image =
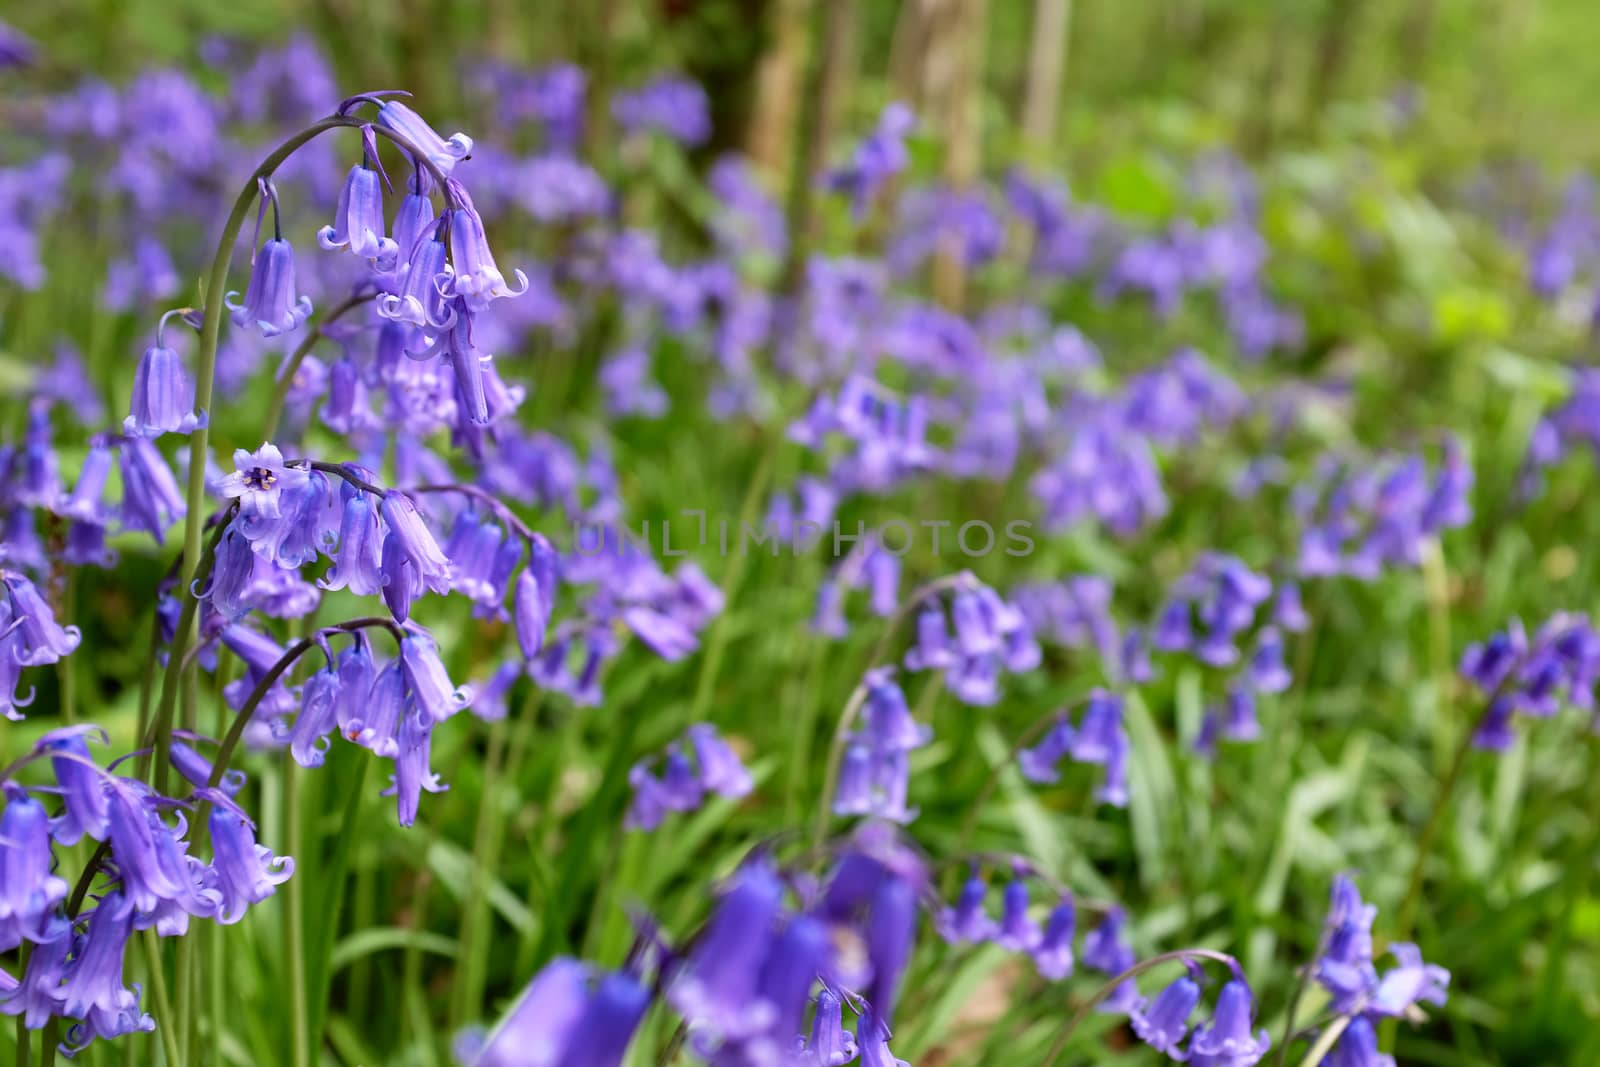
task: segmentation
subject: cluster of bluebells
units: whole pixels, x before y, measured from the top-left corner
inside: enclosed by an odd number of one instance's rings
[[[633,789],[633,796],[624,821],[625,829],[652,830],[659,826],[668,813],[695,811],[710,794],[736,800],[745,796],[753,789],[753,780],[739,757],[710,723],[696,723],[687,728],[682,738],[671,743],[659,757],[638,761],[629,771],[629,782]],[[652,768],[658,761],[661,768],[658,775]]]
[[[1543,489],[1543,471],[1558,464],[1578,446],[1587,446],[1595,455],[1600,455],[1600,375],[1588,368],[1575,368],[1571,373],[1571,391],[1565,400],[1542,417],[1532,430],[1519,476],[1519,492],[1525,498],[1535,497]]]
[[[1014,859],[1010,865],[1010,875],[1002,892],[1001,915],[997,921],[990,915],[987,902],[990,890],[980,868],[975,862],[954,904],[940,908],[935,917],[935,929],[944,941],[951,944],[993,943],[1009,951],[1028,955],[1042,978],[1057,982],[1073,975],[1077,959],[1074,948],[1077,925],[1077,905],[1070,891],[1056,889],[1056,903],[1049,909],[1042,925],[1030,912],[1029,878],[1034,873],[1026,862]],[[1091,966],[1115,976],[1131,965],[1131,949],[1126,949],[1130,962],[1119,965],[1121,954],[1112,960],[1107,951],[1095,953]],[[1117,953],[1127,948],[1118,941]]]
[[[1322,457],[1314,476],[1293,488],[1290,504],[1301,527],[1296,571],[1303,577],[1345,576],[1365,581],[1376,580],[1386,569],[1419,565],[1424,543],[1470,521],[1473,473],[1457,440],[1448,436],[1441,445],[1439,463],[1432,467],[1423,451],[1358,460],[1331,454]]]
[[[1219,735],[1233,741],[1254,741],[1261,733],[1256,708],[1258,695],[1283,693],[1293,681],[1284,656],[1284,633],[1303,630],[1308,622],[1301,608],[1298,586],[1290,580],[1280,583],[1275,596],[1273,579],[1252,571],[1237,558],[1219,553],[1207,553],[1173,586],[1147,637],[1152,648],[1164,652],[1188,655],[1207,667],[1232,672],[1220,705],[1208,708],[1194,743],[1197,750],[1211,756]],[[1248,639],[1250,646],[1248,655],[1240,645]]]
[[[1419,1004],[1443,1005],[1451,975],[1440,966],[1425,963],[1416,945],[1398,942],[1388,945],[1396,965],[1380,975],[1375,965],[1372,930],[1378,908],[1364,903],[1354,883],[1343,874],[1334,880],[1329,910],[1323,934],[1321,953],[1312,965],[1312,974],[1329,995],[1331,1012],[1349,1021],[1325,1063],[1329,1067],[1394,1067],[1394,1059],[1377,1051],[1376,1025],[1384,1019],[1408,1017],[1419,1010]]]
[[[1018,757],[1020,771],[1028,781],[1038,784],[1054,784],[1060,780],[1059,762],[1067,758],[1076,763],[1097,765],[1103,768],[1103,777],[1095,792],[1096,799],[1116,807],[1125,807],[1128,801],[1128,766],[1130,743],[1123,720],[1123,701],[1119,696],[1104,690],[1094,690],[1086,700],[1080,721],[1075,725],[1065,708],[1053,716],[1038,743],[1021,751]]]
[[[1560,613],[1547,620],[1530,638],[1519,620],[1513,619],[1505,630],[1465,649],[1459,668],[1461,676],[1484,696],[1486,702],[1472,741],[1478,748],[1504,752],[1514,741],[1513,718],[1520,714],[1546,719],[1568,704],[1592,715],[1595,711],[1595,688],[1600,679],[1600,634],[1584,614]]]
[[[61,1051],[69,1056],[93,1042],[156,1028],[156,1021],[142,1009],[139,986],[130,988],[124,976],[124,957],[130,936],[148,929],[165,938],[185,935],[193,918],[233,925],[293,874],[294,862],[257,843],[254,824],[233,798],[244,784],[241,775],[225,775],[212,787],[212,763],[184,740],[171,743],[172,765],[195,786],[187,797],[165,797],[137,777],[117,772],[95,759],[88,742],[106,736],[93,726],[69,726],[46,732],[11,770],[48,765],[54,784],[27,786],[15,778],[0,783],[4,796],[0,832],[0,952],[28,945],[27,965],[17,976],[0,971],[0,1013],[20,1017],[26,1029],[40,1030],[53,1019],[67,1020]],[[59,873],[58,852],[82,841],[102,846],[75,891]],[[210,860],[196,855],[202,837],[209,838]],[[37,794],[60,799],[55,816]],[[88,908],[86,891],[97,874],[99,885]],[[187,814],[197,811],[201,820],[192,827]]]
[[[891,667],[880,667],[869,671],[858,689],[862,727],[851,735],[843,754],[837,789],[831,803],[834,814],[870,816],[906,824],[914,819],[917,810],[906,805],[910,774],[909,753],[928,744],[932,737],[932,728],[916,722]]]
[[[866,1067],[900,1067],[889,1048],[894,1015],[928,890],[928,875],[922,858],[882,824],[870,824],[839,846],[827,875],[819,881],[780,868],[770,856],[758,854],[746,860],[721,891],[703,928],[680,947],[668,944],[655,928],[643,930],[627,967],[604,975],[577,961],[559,958],[542,969],[496,1028],[468,1035],[458,1047],[462,1060],[473,1067],[518,1067],[530,1063],[584,1063],[602,1067],[619,1065],[644,1013],[657,999],[684,1025],[687,1049],[701,1061],[719,1067],[834,1067],[858,1060]],[[856,1017],[853,1030],[846,1026],[846,1009]]]

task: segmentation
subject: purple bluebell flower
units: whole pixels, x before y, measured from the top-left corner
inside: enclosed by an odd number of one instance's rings
[[[234,455],[235,471],[225,476],[215,487],[222,496],[239,501],[241,515],[271,520],[281,518],[284,493],[304,486],[310,477],[306,468],[286,465],[281,451],[269,442],[264,444],[253,453],[244,449],[236,449]]]
[[[110,515],[104,500],[104,493],[114,459],[113,450],[103,438],[94,438],[80,469],[78,478],[70,495],[55,507],[58,513],[82,523],[104,527],[109,521]]]
[[[757,979],[774,932],[782,901],[783,887],[766,861],[758,860],[743,867],[719,899],[706,928],[667,990],[667,1000],[691,1025],[722,1041],[736,1041],[764,1030],[769,1023],[771,1007],[756,993]]]
[[[422,791],[437,793],[448,789],[430,768],[431,736],[434,720],[423,711],[408,705],[401,710],[399,724],[395,739],[395,769],[391,786],[382,794],[396,796],[398,822],[403,828],[414,825]]]
[[[14,571],[0,569],[0,580],[7,595],[6,603],[0,606],[0,624],[15,638],[10,650],[15,662],[23,666],[36,666],[54,663],[73,652],[82,641],[81,631],[74,625],[62,626],[57,622],[49,605],[26,576]]]
[[[129,414],[122,425],[127,436],[157,437],[166,432],[188,434],[206,423],[206,413],[194,411],[195,387],[177,352],[158,343],[144,352],[136,370]]]
[[[1124,930],[1126,915],[1120,907],[1113,907],[1104,917],[1101,923],[1086,935],[1083,947],[1082,960],[1085,965],[1101,973],[1114,977],[1126,971],[1138,961],[1131,945],[1126,941]],[[1114,993],[1098,1006],[1099,1011],[1113,1014],[1130,1012],[1140,999],[1137,987],[1132,980],[1120,984]]]
[[[385,493],[380,506],[382,515],[389,529],[383,545],[381,564],[385,597],[397,621],[405,621],[409,613],[410,602],[426,588],[441,596],[449,592],[452,568],[410,498],[391,489]]]
[[[558,957],[545,966],[533,979],[507,1014],[488,1036],[482,1047],[465,1060],[473,1067],[558,1067],[568,1061],[564,1058],[568,1041],[589,1000],[589,971],[585,964],[570,958]]]
[[[415,111],[399,100],[391,97],[380,102],[376,114],[377,124],[402,136],[444,175],[448,176],[456,164],[470,158],[474,140],[463,133],[455,132],[446,140]]]
[[[751,776],[735,753],[710,724],[701,723],[691,725],[686,732],[693,747],[701,781],[707,789],[724,797],[736,798],[746,796],[753,786]]]
[[[407,704],[406,685],[399,657],[387,662],[373,677],[365,700],[358,706],[353,707],[344,715],[343,730],[347,739],[368,749],[380,757],[392,758],[398,754],[399,748],[397,737],[401,716]]]
[[[1042,933],[1037,923],[1028,916],[1029,894],[1026,881],[1019,876],[1013,878],[1005,887],[1002,897],[1002,915],[995,938],[996,943],[1007,950],[1030,953],[1040,944]]]
[[[294,860],[286,856],[277,856],[268,848],[256,842],[253,823],[237,805],[224,795],[212,793],[207,798],[213,803],[208,820],[215,857],[207,873],[220,897],[216,907],[215,921],[225,926],[241,920],[249,906],[263,901],[273,895],[277,886],[288,880],[294,872]]]
[[[1405,1014],[1412,1006],[1420,1002],[1442,1005],[1446,1002],[1450,973],[1442,967],[1425,963],[1417,945],[1397,941],[1388,947],[1398,965],[1383,974],[1365,1007],[1376,1015],[1395,1017]]]
[[[454,272],[444,284],[450,295],[460,295],[472,311],[479,311],[496,299],[521,295],[528,289],[527,275],[519,269],[512,272],[520,288],[511,289],[496,263],[489,245],[482,220],[465,189],[452,180],[450,187],[458,205],[450,214],[449,234],[450,252]]]
[[[335,561],[318,583],[323,589],[334,590],[346,588],[358,596],[373,596],[382,592],[384,585],[381,567],[384,532],[377,507],[368,494],[347,485],[342,491],[344,500],[336,550],[331,553]]]
[[[293,250],[288,242],[278,237],[265,242],[257,253],[253,270],[242,302],[235,302],[237,291],[227,293],[225,304],[233,313],[233,324],[240,326],[254,325],[264,337],[272,337],[298,329],[313,311],[311,299],[304,295],[297,295]]]
[[[38,741],[39,749],[52,752],[51,763],[63,804],[63,813],[51,824],[51,835],[60,844],[71,846],[86,836],[95,840],[105,840],[109,802],[101,771],[95,767],[85,739],[97,735],[103,744],[107,736],[96,726],[61,727],[44,735]]]
[[[1020,771],[1025,779],[1036,784],[1052,784],[1058,781],[1060,776],[1056,765],[1071,752],[1076,732],[1064,710],[1037,744],[1020,752],[1018,758]]]
[[[987,885],[979,872],[974,870],[963,884],[957,903],[942,909],[938,914],[935,925],[941,937],[952,943],[980,943],[994,939],[999,928],[986,912]]]
[[[123,961],[126,944],[132,929],[133,909],[119,890],[102,897],[87,919],[87,932],[65,974],[65,979],[59,990],[59,1015],[83,1020],[82,1025],[72,1027],[68,1034],[68,1044],[82,1047],[96,1038],[107,1038],[131,1032],[154,1030],[155,1022],[140,1010],[138,993],[123,986]]]
[[[858,1052],[854,1035],[843,1027],[843,1014],[841,1000],[826,988],[822,988],[817,995],[810,1036],[799,1053],[799,1061],[806,1067],[840,1067],[855,1060]]]
[[[1122,698],[1103,689],[1096,689],[1089,694],[1081,722],[1071,741],[1070,755],[1076,762],[1102,764],[1110,761],[1116,748],[1126,740],[1122,719]]]
[[[400,642],[400,657],[406,688],[408,702],[437,724],[472,704],[473,694],[469,686],[456,687],[449,678],[432,639],[423,631],[408,632]]]
[[[1159,993],[1153,1002],[1142,1002],[1130,1012],[1130,1025],[1139,1038],[1156,1050],[1181,1061],[1186,1058],[1178,1047],[1188,1030],[1187,1022],[1200,1000],[1200,989],[1194,979],[1185,974],[1173,982]]]
[[[441,221],[422,229],[406,258],[393,274],[384,279],[385,292],[377,298],[376,307],[378,314],[392,323],[414,327],[427,343],[454,324],[456,311],[444,287],[452,273],[447,261],[448,249],[441,236]],[[414,349],[407,344],[400,349],[414,361],[431,358],[435,353],[430,344]],[[400,340],[403,335],[390,335],[390,344]]]
[[[1223,736],[1232,741],[1247,742],[1260,738],[1261,730],[1256,713],[1256,703],[1254,695],[1247,687],[1236,684],[1229,689],[1225,697],[1225,707],[1221,716]]]
[[[553,608],[557,575],[557,559],[554,549],[542,535],[534,534],[529,543],[529,562],[517,579],[513,605],[513,617],[518,643],[524,657],[531,660],[537,656],[543,646],[545,633]]]
[[[214,764],[191,746],[179,740],[174,740],[169,747],[169,754],[173,768],[187,781],[197,788],[208,787]],[[246,783],[247,777],[244,771],[234,768],[225,771],[218,787],[228,797],[236,796]]]
[[[0,1014],[22,1016],[25,1027],[36,1030],[42,1028],[61,1011],[61,985],[69,967],[68,956],[76,942],[67,923],[62,922],[59,935],[33,944],[21,981],[8,989],[6,980],[0,978]]]
[[[880,115],[876,128],[857,148],[848,164],[830,172],[823,179],[825,186],[846,195],[850,201],[853,216],[859,220],[864,215],[880,188],[909,164],[909,154],[904,141],[916,124],[915,114],[906,105],[897,102],[889,104]]]
[[[341,677],[331,664],[311,675],[302,688],[301,706],[288,733],[288,738],[291,757],[302,767],[322,766],[330,743],[328,735],[338,726],[337,717],[341,700]]]
[[[375,262],[377,269],[381,271],[392,269],[399,251],[397,243],[385,235],[382,192],[379,173],[364,162],[352,167],[340,192],[333,224],[318,231],[317,242],[325,251],[347,247],[355,256]]]
[[[875,1009],[870,1009],[862,1016],[858,1028],[860,1039],[859,1045],[862,1067],[912,1067],[909,1063],[894,1056],[887,1043],[892,1036],[885,1021],[879,1018]]]
[[[1211,1021],[1196,1028],[1190,1044],[1191,1063],[1217,1067],[1254,1067],[1271,1047],[1270,1037],[1265,1028],[1252,1035],[1254,1004],[1250,988],[1240,979],[1235,978],[1225,984],[1220,994]]]
[[[956,663],[956,654],[952,648],[944,608],[935,600],[931,600],[919,610],[916,623],[916,640],[905,656],[905,669],[915,672],[947,669]]]
[[[5,808],[0,817],[0,946],[13,947],[25,940],[36,942],[50,939],[45,928],[57,905],[65,899],[68,889],[66,882],[52,873],[50,821],[45,807],[14,782],[3,784]]]
[[[1073,945],[1076,927],[1076,913],[1074,901],[1070,894],[1062,897],[1047,918],[1041,938],[1031,953],[1038,973],[1047,980],[1058,981],[1070,976],[1073,972],[1075,963]]]
[[[611,111],[620,126],[630,134],[657,132],[684,145],[700,145],[711,135],[709,103],[704,91],[698,84],[683,78],[663,76],[635,90],[618,94],[612,100]]]

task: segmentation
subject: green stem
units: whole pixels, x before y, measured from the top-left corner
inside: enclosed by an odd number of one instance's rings
[[[1318,1067],[1351,1022],[1351,1016],[1341,1016],[1321,1033],[1316,1042],[1300,1062],[1300,1067]]]
[[[285,934],[288,945],[292,1051],[290,1058],[295,1067],[308,1067],[311,1061],[309,1007],[306,959],[303,877],[291,877],[286,885]],[[303,858],[300,808],[300,778],[298,765],[291,760],[283,763],[283,814],[285,847],[287,854]]]
[[[158,1019],[157,1030],[167,1062],[168,1067],[184,1067],[185,1061],[181,1059],[174,1027],[177,1021],[173,1011],[166,981],[159,940],[154,928],[144,931],[141,939]]]
[[[31,1037],[26,1026],[25,1014],[18,1014],[16,1022],[17,1067],[30,1067],[32,1058]],[[18,952],[17,975],[19,979],[24,979],[32,945],[24,940]]]
[[[313,1012],[310,1033],[314,1047],[320,1047],[328,1005],[331,982],[331,954],[337,938],[346,895],[345,888],[350,859],[357,843],[356,824],[360,811],[368,769],[374,760],[365,752],[358,754],[357,766],[351,780],[329,871],[322,883],[333,887],[331,903],[324,909],[320,926],[320,935],[313,940],[319,947],[319,956],[314,959],[318,969],[310,979],[310,985],[316,995],[312,1005]]]
[[[1408,939],[1412,930],[1425,879],[1425,867],[1442,828],[1452,794],[1470,756],[1476,731],[1474,727],[1467,730],[1458,744],[1455,754],[1445,774],[1441,779],[1431,807],[1428,819],[1417,842],[1417,850],[1409,878],[1407,891],[1397,912],[1397,924],[1391,940],[1404,941]]]
[[[451,1013],[452,1029],[459,1029],[477,1017],[487,979],[488,953],[481,942],[487,936],[490,924],[490,913],[485,884],[489,872],[496,868],[504,813],[501,780],[505,765],[508,720],[503,718],[491,724],[473,850],[476,861],[473,865],[458,935],[461,969],[454,991],[455,995]]]

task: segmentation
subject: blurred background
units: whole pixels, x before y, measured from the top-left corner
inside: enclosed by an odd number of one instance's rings
[[[805,248],[870,256],[892,224],[822,199],[813,176],[842,161],[889,102],[907,102],[920,118],[906,182],[969,186],[1021,168],[1069,186],[1075,202],[1138,235],[1218,215],[1196,190],[1207,160],[1242,160],[1260,193],[1249,213],[1273,251],[1261,285],[1297,318],[1295,342],[1252,353],[1205,296],[1167,314],[1072,279],[1040,302],[1100,345],[1113,382],[1195,343],[1262,393],[1328,378],[1340,402],[1313,412],[1284,462],[1309,471],[1325,449],[1431,448],[1446,428],[1462,440],[1477,472],[1476,527],[1452,531],[1423,570],[1308,593],[1320,632],[1293,656],[1302,690],[1264,704],[1285,731],[1216,774],[1177,740],[1200,719],[1200,675],[1180,672],[1147,691],[1150,759],[1138,768],[1131,818],[1009,790],[975,843],[1025,851],[1132,906],[1141,947],[1207,942],[1235,950],[1271,997],[1264,1019],[1276,1026],[1297,964],[1314,950],[1331,874],[1359,868],[1368,897],[1391,913],[1402,897],[1431,794],[1469,705],[1453,672],[1460,649],[1520,616],[1594,607],[1600,523],[1588,457],[1553,467],[1543,496],[1521,494],[1529,435],[1593,357],[1600,232],[1585,175],[1600,153],[1600,13],[1591,0],[402,0],[387,3],[179,0],[63,0],[4,12],[33,45],[31,65],[0,75],[40,97],[175,67],[221,100],[264,48],[293,79],[297,42],[326,57],[328,106],[348,92],[405,87],[440,131],[470,130],[485,151],[523,119],[496,115],[496,72],[576,62],[588,75],[582,155],[619,190],[624,221],[657,232],[676,263],[705,250],[721,205],[702,181],[726,152],[747,154],[796,235],[788,263],[755,263],[759,285],[776,286]],[[608,719],[588,720],[532,754],[504,814],[507,860],[486,876],[472,871],[488,729],[463,730],[434,750],[453,787],[408,835],[375,806],[349,867],[357,889],[326,1027],[342,1062],[442,1063],[453,1031],[513,994],[550,951],[583,948],[614,964],[628,942],[621,902],[642,899],[679,930],[703,913],[708,880],[812,801],[816,767],[784,768],[790,728],[765,710],[811,708],[812,754],[854,683],[806,628],[822,563],[754,560],[728,620],[722,675],[624,653],[606,708],[646,705],[670,724],[715,698],[721,726],[776,779],[778,800],[707,812],[687,833],[630,848],[620,882],[605,834],[625,805]],[[1449,1010],[1400,1040],[1401,1063],[1471,1065],[1600,1063],[1600,901],[1587,868],[1599,828],[1591,759],[1563,723],[1468,769],[1415,927],[1428,955],[1456,972]],[[780,421],[715,422],[697,407],[704,386],[674,337],[661,341],[656,369],[673,415],[597,426],[594,374],[613,325],[601,313],[563,340],[539,335],[501,359],[532,387],[522,422],[610,448],[633,522],[692,504],[737,516]],[[1174,506],[1134,540],[1077,528],[1003,577],[1022,581],[1082,572],[1116,579],[1120,610],[1147,613],[1202,548],[1273,560],[1293,536],[1287,475],[1258,509],[1239,509],[1230,487],[1274,431],[1252,424],[1215,452],[1162,457]],[[0,286],[4,384],[65,337],[82,349],[113,410],[150,315],[88,316],[113,251],[68,217],[52,224],[78,243],[44,242],[50,281],[26,300]],[[951,847],[988,770],[1023,723],[1096,684],[1095,665],[1063,654],[1054,676],[1024,679],[987,718],[939,711],[939,742],[916,767],[917,836],[929,848]],[[1027,1062],[1051,1031],[1003,1007],[1024,981],[986,956],[918,999],[897,1052],[922,1064]],[[614,94],[670,72],[706,87],[713,130],[701,143],[628,152],[608,105]],[[110,611],[84,626],[107,652],[85,682],[127,726],[143,635]],[[901,496],[905,513],[1022,514],[1032,503],[1019,479]],[[1023,262],[1007,255],[974,277],[933,264],[929,284],[940,305],[975,312],[1015,289]],[[493,912],[473,918],[479,945],[516,934],[520,950],[492,957],[445,1012],[458,978],[452,940],[463,901],[488,893]],[[264,998],[277,973],[270,912],[238,955],[264,961],[240,985]],[[127,582],[95,590],[105,605],[135,604],[162,570],[153,556]],[[520,220],[500,223],[500,245],[555,255],[552,234]],[[6,80],[0,111],[45,144],[49,125]],[[457,638],[454,676],[483,675],[464,611],[439,632]],[[1095,1049],[1096,1063],[1151,1063],[1154,1055],[1114,1036]],[[238,1063],[274,1045],[269,1020],[240,1025]],[[0,164],[19,164],[34,151],[20,136],[0,148]],[[645,724],[634,747],[661,747],[672,733]],[[857,631],[842,654],[861,662],[874,635]],[[337,787],[317,781],[311,806],[343,802]],[[176,265],[184,280],[197,273],[198,239]],[[179,131],[166,149],[180,171],[186,143]],[[939,957],[918,961],[923,978],[944,975]],[[551,734],[575,716],[541,710]],[[686,432],[722,446],[683,448]],[[572,893],[549,917],[554,886]]]

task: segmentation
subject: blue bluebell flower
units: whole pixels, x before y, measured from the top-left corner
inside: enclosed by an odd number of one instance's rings
[[[1201,1067],[1254,1067],[1271,1047],[1270,1036],[1264,1028],[1253,1035],[1251,1030],[1254,1020],[1254,1002],[1249,986],[1236,977],[1224,985],[1210,1021],[1196,1028],[1190,1043],[1191,1064]]]
[[[719,1041],[737,1041],[763,1031],[771,1021],[771,1005],[757,994],[757,980],[775,931],[782,903],[783,886],[770,866],[760,859],[743,866],[719,900],[704,931],[696,941],[682,969],[673,977],[666,998],[693,1028],[701,1030]]]
[[[963,884],[957,903],[942,909],[936,918],[935,927],[942,938],[951,943],[979,943],[989,941],[995,937],[998,927],[986,911],[987,885],[981,874],[975,868]]]
[[[447,177],[456,164],[470,157],[474,141],[464,133],[456,132],[447,139],[441,136],[415,111],[399,100],[391,97],[380,102],[376,114],[376,123],[402,136],[421,153],[423,157]]]
[[[187,434],[206,423],[206,414],[195,410],[195,386],[177,352],[158,343],[145,351],[136,368],[129,414],[123,424],[124,433],[130,436],[155,437],[168,432]]]
[[[26,940],[35,942],[52,939],[45,929],[57,906],[65,899],[68,889],[66,882],[52,873],[50,821],[45,807],[14,782],[3,784],[5,809],[0,815],[0,945],[8,949]]]
[[[82,1020],[81,1024],[69,1028],[67,1045],[80,1049],[97,1038],[106,1039],[128,1033],[155,1030],[154,1020],[140,1010],[138,989],[131,991],[123,985],[123,957],[132,926],[133,909],[119,890],[103,896],[87,917],[87,931],[66,971],[59,993],[61,1015]]]
[[[1075,962],[1073,945],[1076,927],[1076,912],[1074,899],[1067,893],[1054,907],[1047,918],[1042,935],[1031,954],[1039,975],[1054,982],[1063,979],[1073,974]]]
[[[1200,1001],[1200,988],[1191,976],[1184,975],[1173,982],[1158,994],[1153,1002],[1143,1001],[1130,1012],[1130,1025],[1139,1038],[1156,1050],[1181,1061],[1188,1058],[1178,1047],[1188,1030],[1188,1019]]]
[[[206,798],[212,802],[209,825],[214,854],[213,862],[207,869],[207,884],[218,893],[215,915],[218,924],[229,925],[241,920],[250,905],[262,902],[274,894],[276,887],[289,879],[295,870],[292,857],[277,856],[267,847],[256,842],[253,823],[244,812],[224,794],[208,793]]]
[[[352,167],[340,192],[333,224],[318,231],[317,240],[322,249],[331,250],[348,247],[354,255],[374,262],[379,271],[391,270],[399,250],[397,243],[385,235],[383,199],[379,173],[364,162]]]
[[[303,487],[309,481],[309,472],[303,467],[286,465],[281,450],[270,443],[265,443],[255,452],[238,448],[234,454],[235,469],[216,484],[217,491],[226,498],[239,500],[241,516],[272,520],[281,518],[284,493]]]
[[[224,304],[231,310],[234,324],[240,326],[254,325],[263,336],[269,338],[298,329],[313,310],[311,298],[297,293],[293,250],[288,242],[280,238],[273,238],[266,241],[257,252],[252,273],[242,302],[236,302],[237,291],[227,293]]]

